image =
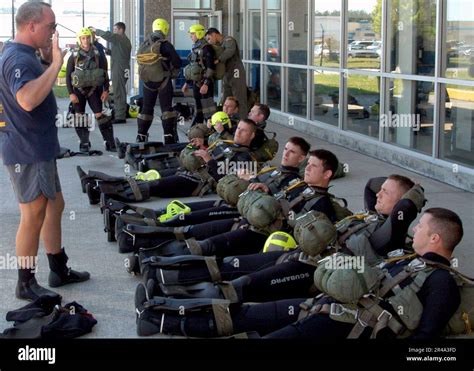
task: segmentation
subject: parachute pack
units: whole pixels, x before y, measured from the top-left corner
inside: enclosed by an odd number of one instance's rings
[[[161,53],[161,46],[168,41],[160,39],[162,40],[152,41],[150,37],[140,47],[137,53],[137,62],[139,66],[138,72],[140,79],[144,82],[161,82],[167,78],[174,77],[179,70],[167,70],[162,62],[168,60]]]

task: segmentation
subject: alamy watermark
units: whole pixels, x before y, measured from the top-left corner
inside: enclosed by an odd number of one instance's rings
[[[379,119],[380,127],[385,128],[410,128],[414,131],[419,131],[421,128],[421,122],[419,114],[395,114],[390,111],[389,110],[388,114],[381,114]]]
[[[84,114],[74,114],[66,111],[58,114],[56,116],[55,124],[57,128],[86,128],[90,131],[94,131],[97,125],[96,123],[97,121],[95,115],[91,115],[86,113]]]
[[[21,268],[24,269],[31,269],[34,274],[37,270],[38,256],[19,256],[11,255],[8,253],[5,255],[0,255],[0,270],[16,270]]]
[[[230,161],[227,159],[218,163],[218,175],[238,175],[244,173],[248,174],[252,176],[256,176],[258,172],[258,163],[254,161]]]
[[[329,270],[338,270],[342,269],[353,270],[357,271],[357,273],[364,273],[365,259],[363,256],[351,256],[340,254],[335,254],[324,259],[320,262],[324,264],[325,268]]]

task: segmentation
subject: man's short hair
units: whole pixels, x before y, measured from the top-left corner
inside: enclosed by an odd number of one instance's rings
[[[219,35],[221,34],[219,30],[216,28],[212,27],[208,29],[205,35],[206,36],[213,34],[219,34]]]
[[[339,163],[339,162],[336,156],[330,151],[323,149],[318,149],[310,152],[310,156],[313,156],[321,160],[323,167],[324,171],[331,170],[332,174],[331,179],[335,176]]]
[[[463,235],[463,226],[460,217],[453,211],[443,208],[430,208],[424,212],[432,217],[429,223],[429,227],[432,233],[436,233],[439,234],[443,242],[443,247],[452,252],[462,239]]]
[[[27,24],[31,22],[38,23],[43,19],[43,9],[46,7],[52,8],[50,4],[43,2],[26,2],[20,6],[15,17],[15,20],[17,29],[20,29]]]
[[[396,174],[391,174],[387,179],[393,180],[397,182],[400,186],[402,189],[402,194],[406,193],[406,192],[412,188],[415,184],[412,180],[404,176]]]
[[[121,22],[118,22],[114,24],[115,27],[116,25],[116,27],[121,29],[125,32],[126,31],[126,27],[125,23]]]
[[[246,118],[248,119],[241,119],[240,122],[243,122],[249,125],[253,129],[251,129],[254,134],[257,130],[257,124],[253,120]]]
[[[233,96],[229,96],[225,99],[228,100],[229,100],[235,103],[236,107],[239,108],[240,106],[240,104],[237,98]]]
[[[300,137],[292,137],[287,141],[299,147],[305,156],[307,155],[310,149],[310,144],[304,139]]]
[[[268,119],[270,115],[270,110],[269,106],[265,104],[258,103],[254,105],[257,106],[260,114],[264,116],[264,121],[268,120]]]

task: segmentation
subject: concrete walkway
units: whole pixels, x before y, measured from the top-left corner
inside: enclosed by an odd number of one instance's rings
[[[124,255],[119,255],[116,243],[108,243],[103,228],[102,216],[97,206],[90,206],[86,195],[82,194],[79,180],[76,171],[76,166],[80,165],[86,170],[98,170],[114,175],[124,175],[124,163],[114,155],[105,152],[101,157],[76,157],[59,160],[58,165],[66,206],[63,218],[63,243],[73,268],[88,271],[93,275],[90,281],[80,284],[67,286],[56,290],[63,296],[63,303],[77,301],[89,310],[99,322],[88,338],[136,338],[135,325],[135,316],[133,299],[135,287],[141,279],[127,275],[124,265]],[[429,202],[426,207],[445,207],[456,211],[462,219],[465,227],[465,237],[455,253],[459,261],[459,269],[466,274],[474,275],[474,255],[471,249],[474,233],[472,228],[474,220],[474,201],[473,194],[357,153],[313,138],[307,138],[314,148],[324,148],[333,151],[341,161],[348,164],[349,173],[346,177],[335,181],[331,192],[348,200],[350,208],[355,211],[363,208],[363,188],[368,178],[396,173],[408,176],[424,186]],[[2,208],[0,214],[1,233],[0,238],[0,257],[4,259],[15,254],[15,235],[19,220],[19,210],[6,171],[2,168],[0,172],[0,204]],[[5,320],[5,312],[24,306],[26,302],[18,300],[13,296],[18,275],[16,270],[0,270],[0,330],[10,326]],[[75,131],[69,128],[60,128],[59,135],[61,146],[78,151],[78,140]],[[123,141],[134,141],[136,133],[136,122],[130,119],[127,125],[115,125],[115,134]],[[269,129],[277,132],[281,148],[289,137],[300,134],[296,131],[269,123]],[[45,285],[47,281],[48,267],[44,250],[40,247],[38,282]],[[95,131],[91,133],[92,148],[103,150],[102,140],[99,132]],[[162,140],[161,126],[155,123],[151,130],[151,140]],[[161,207],[167,204],[168,199],[156,199],[143,205],[147,207]],[[69,103],[64,100],[57,101],[63,111]],[[185,136],[181,133],[183,141]]]

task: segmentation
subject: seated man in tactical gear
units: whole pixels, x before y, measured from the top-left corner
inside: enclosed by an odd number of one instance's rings
[[[291,185],[275,196],[264,195],[259,191],[252,191],[246,192],[240,196],[239,205],[239,211],[246,209],[246,213],[237,225],[237,229],[232,228],[235,223],[233,220],[227,220],[192,226],[183,233],[185,241],[170,241],[141,252],[149,256],[172,256],[187,255],[224,257],[236,254],[252,254],[261,250],[269,234],[280,229],[283,225],[296,218],[301,213],[305,213],[311,210],[315,210],[324,214],[332,221],[336,221],[336,215],[330,194],[327,192],[330,181],[338,163],[336,156],[330,151],[321,149],[310,152],[310,158],[305,175],[305,180]],[[242,196],[249,194],[248,205],[241,205]],[[253,212],[257,215],[261,215],[258,220],[249,219]],[[130,233],[133,227],[128,226],[126,233]],[[284,212],[282,204],[289,204]],[[218,228],[227,232],[216,233]],[[259,203],[252,204],[252,199]],[[213,237],[201,239],[210,235]],[[258,221],[264,223],[256,225]],[[194,238],[188,238],[191,234]],[[291,228],[289,225],[284,228]]]
[[[252,120],[247,119],[240,121],[234,137],[234,141],[230,143],[220,142],[207,150],[203,148],[186,148],[181,154],[181,158],[186,171],[179,171],[174,175],[167,176],[157,180],[148,182],[138,181],[131,178],[113,177],[97,172],[87,175],[82,170],[79,174],[83,188],[88,195],[91,204],[98,203],[102,192],[105,196],[115,198],[121,201],[130,202],[142,201],[154,196],[163,198],[196,196],[205,194],[214,191],[216,183],[225,175],[226,168],[252,168],[256,166],[249,153],[249,145],[255,136],[256,126]]]
[[[454,315],[460,304],[460,292],[450,271],[450,261],[455,246],[461,241],[463,234],[462,222],[456,213],[442,208],[431,208],[424,213],[414,231],[413,247],[417,255],[402,256],[396,261],[385,263],[382,268],[372,267],[364,263],[363,270],[349,264],[341,269],[327,263],[321,264],[314,276],[315,284],[329,293],[309,300],[303,298],[248,305],[233,305],[228,301],[206,301],[202,299],[183,300],[151,297],[142,284],[137,287],[135,302],[137,310],[137,334],[144,336],[161,333],[198,337],[224,336],[247,331],[255,331],[269,339],[288,338],[324,341],[348,338],[379,338],[410,337],[414,339],[434,339],[442,336],[448,324],[462,319]],[[352,298],[357,298],[351,303],[346,302]]]
[[[67,63],[66,74],[66,82],[71,101],[74,105],[75,117],[74,126],[80,140],[80,152],[89,153],[91,145],[89,139],[90,124],[85,111],[86,102],[88,102],[94,114],[104,141],[106,150],[115,152],[116,148],[114,138],[112,122],[112,117],[108,116],[103,113],[103,104],[108,98],[109,81],[107,73],[107,61],[99,52],[93,44],[94,43],[92,32],[87,28],[82,28],[77,34],[77,42],[78,46],[71,55]]]
[[[238,201],[239,195],[248,188],[253,190],[262,189],[270,195],[275,195],[281,192],[291,185],[301,183],[298,173],[298,165],[306,158],[310,145],[303,138],[294,137],[289,139],[284,150],[281,164],[279,168],[269,166],[263,169],[255,176],[251,178],[247,173],[237,176],[233,174],[224,177],[217,186],[217,192],[227,203],[215,205],[215,201],[204,202],[199,205],[191,205],[193,211],[188,214],[181,214],[163,223],[159,223],[156,218],[152,220],[148,217],[144,218],[137,213],[117,212],[116,230],[121,252],[137,252],[140,247],[156,246],[160,243],[176,238],[181,239],[192,238],[205,238],[212,234],[217,234],[230,231],[240,215],[235,207]],[[138,228],[137,225],[148,226],[145,228]],[[146,211],[149,217],[152,212]],[[154,229],[153,224],[158,225]],[[190,225],[200,225],[192,227]]]
[[[138,125],[137,142],[148,142],[148,133],[153,121],[155,104],[158,96],[162,114],[161,118],[165,145],[179,142],[177,130],[177,113],[172,109],[173,89],[172,79],[178,76],[181,65],[181,60],[174,47],[166,38],[169,31],[169,24],[165,19],[159,18],[154,20],[152,27],[153,31],[140,47],[137,53],[137,61],[139,65],[139,72],[140,80],[144,82],[143,97],[143,106],[137,120]]]
[[[157,259],[149,264],[145,279],[150,277],[155,281],[148,283],[150,290],[172,292],[175,288],[169,290],[163,285],[191,284],[204,281],[215,281],[218,276],[220,281],[224,281],[235,289],[239,301],[269,301],[309,295],[313,285],[312,278],[318,261],[328,252],[310,239],[307,247],[300,240],[300,248],[292,252],[279,251],[245,256],[230,256],[224,259],[216,259],[205,261],[184,261],[180,264],[165,258]],[[409,226],[423,206],[425,201],[421,187],[405,177],[398,175],[392,175],[387,178],[372,178],[365,187],[365,206],[368,212],[349,217],[336,224],[338,228],[338,244],[345,252],[353,251],[354,255],[363,256],[372,264],[376,264],[390,252],[404,246]],[[221,283],[217,281],[216,285],[199,284],[195,286],[194,295],[221,297]],[[319,224],[313,226],[319,230],[324,227]],[[185,288],[182,293],[191,292]],[[398,217],[404,215],[403,219]]]

